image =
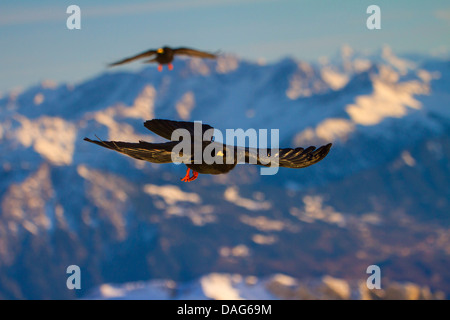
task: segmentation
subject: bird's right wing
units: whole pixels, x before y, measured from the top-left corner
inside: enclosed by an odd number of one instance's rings
[[[134,56],[126,58],[122,60],[109,64],[110,68],[112,66],[115,66],[127,63],[138,59],[151,56],[157,54],[157,51],[155,50],[149,50],[144,52],[143,52]]]
[[[188,48],[178,48],[173,50],[174,54],[182,55],[186,55],[195,57],[204,58],[214,59],[218,56],[215,54]]]
[[[303,168],[314,164],[325,158],[329,152],[332,144],[330,143],[316,149],[313,145],[305,149],[300,147],[295,149],[289,148],[281,148],[277,154],[271,154],[271,150],[263,149],[247,148],[243,149],[245,159],[245,163],[249,163],[266,166],[269,166],[277,160],[280,167],[297,168]]]
[[[176,143],[172,142],[162,143],[150,143],[143,141],[138,142],[140,143],[132,143],[116,141],[98,141],[85,138],[84,140],[98,145],[124,154],[139,160],[143,160],[154,163],[171,163],[172,159],[171,155],[172,149]]]

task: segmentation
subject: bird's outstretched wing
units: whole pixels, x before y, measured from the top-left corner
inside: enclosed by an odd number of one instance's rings
[[[145,122],[144,125],[147,129],[168,140],[172,140],[172,133],[177,129],[186,129],[189,133],[191,135],[191,139],[203,140],[203,137],[206,131],[214,128],[206,124],[202,124],[198,123],[198,128],[201,128],[201,137],[197,137],[198,133],[195,132],[196,123],[194,122],[174,121],[170,120],[158,119],[154,119]],[[210,132],[212,139],[213,132],[214,131]]]
[[[86,138],[84,140],[118,152],[122,153],[139,160],[143,160],[148,161],[154,163],[171,163],[172,161],[171,155],[172,149],[177,144],[173,142],[161,143],[150,143],[143,141],[138,142],[140,143],[132,143],[116,141],[97,141]]]
[[[174,54],[182,55],[186,55],[196,57],[205,58],[214,59],[218,56],[215,54],[188,48],[178,48],[173,50]]]
[[[270,161],[278,160],[278,164],[280,167],[295,168],[302,168],[310,166],[320,161],[326,157],[329,152],[332,144],[330,143],[316,149],[313,145],[305,149],[303,148],[287,148],[279,149],[278,155],[270,155],[271,150],[264,149],[246,148],[244,149],[245,163],[251,163],[266,166],[271,166]]]
[[[150,50],[143,52],[134,56],[126,58],[122,60],[109,64],[110,67],[119,65],[127,63],[138,59],[151,56],[157,54],[157,51],[155,50]]]

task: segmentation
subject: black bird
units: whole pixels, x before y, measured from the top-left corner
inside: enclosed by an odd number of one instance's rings
[[[199,173],[204,174],[224,174],[229,172],[235,167],[237,163],[250,163],[270,167],[269,159],[271,150],[250,148],[245,148],[230,146],[213,141],[213,128],[205,124],[201,124],[202,137],[196,137],[195,122],[172,121],[168,120],[155,119],[144,122],[144,126],[161,137],[172,141],[163,143],[150,143],[143,141],[139,141],[139,143],[133,143],[117,141],[96,141],[86,138],[83,140],[120,152],[136,159],[143,160],[154,163],[172,163],[172,153],[178,151],[180,157],[186,156],[187,161],[183,161],[187,167],[187,172],[185,177],[180,180],[187,182],[193,181],[197,178]],[[332,143],[316,148],[312,146],[307,148],[287,148],[279,149],[278,155],[274,155],[278,161],[279,167],[298,168],[303,168],[314,164],[322,160],[328,153],[332,145]],[[182,139],[176,141],[172,140],[172,133],[178,129],[185,129],[191,138],[188,142],[190,150],[186,150],[186,155],[178,149],[174,149],[178,144],[183,142]],[[211,152],[211,157],[215,157],[220,161],[206,163],[203,159],[200,163],[193,163],[196,159],[195,148],[196,143],[201,146],[202,158],[209,152]],[[193,176],[190,176],[190,170],[193,170]],[[210,137],[204,141],[203,137]]]
[[[174,55],[185,55],[194,57],[214,59],[218,56],[215,54],[188,48],[179,48],[173,49],[167,46],[155,50],[153,49],[149,50],[136,55],[113,63],[108,66],[114,66],[123,64],[139,59],[154,56],[153,58],[144,61],[144,63],[158,62],[158,71],[162,71],[164,63],[168,65],[169,70],[173,69],[172,61],[174,60]]]

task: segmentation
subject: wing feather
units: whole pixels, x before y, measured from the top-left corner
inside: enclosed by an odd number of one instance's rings
[[[176,143],[172,142],[162,143],[150,143],[142,141],[138,143],[133,143],[117,141],[97,141],[86,138],[84,140],[98,145],[118,152],[122,153],[131,157],[139,160],[143,160],[154,163],[172,163],[171,153],[172,149]]]
[[[215,54],[188,48],[183,48],[185,47],[182,48],[178,48],[173,50],[174,54],[182,55],[186,55],[196,57],[205,58],[214,59],[218,56]]]
[[[158,119],[154,119],[145,122],[144,125],[147,129],[168,140],[171,140],[172,134],[176,129],[184,129],[188,130],[193,139],[195,135],[195,122],[174,121],[170,120]],[[203,136],[206,131],[210,129],[215,129],[207,124],[202,124],[201,127],[202,133],[202,137],[198,137],[202,140]]]
[[[149,50],[144,52],[143,52],[131,57],[126,58],[122,60],[109,64],[110,67],[119,65],[131,62],[132,61],[142,58],[151,56],[156,54],[158,52],[155,50]]]
[[[325,158],[329,152],[332,145],[331,143],[316,149],[313,145],[305,149],[300,147],[295,149],[287,148],[279,149],[278,155],[271,155],[271,149],[265,149],[245,148],[245,162],[265,166],[270,166],[269,161],[274,161],[275,157],[277,157],[279,162],[279,167],[296,168],[303,168],[314,164]]]

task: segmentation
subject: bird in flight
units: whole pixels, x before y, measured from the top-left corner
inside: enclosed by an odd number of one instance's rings
[[[213,141],[214,128],[206,124],[158,119],[145,121],[144,126],[154,133],[170,141],[162,143],[151,143],[143,141],[136,143],[117,141],[111,141],[93,140],[86,138],[84,140],[124,154],[139,160],[143,160],[153,163],[173,163],[174,154],[181,158],[185,157],[183,162],[187,167],[186,176],[180,181],[189,182],[196,180],[199,174],[225,174],[232,170],[239,163],[249,163],[268,167],[272,166],[267,160],[272,156],[272,160],[276,158],[277,166],[291,168],[303,168],[314,164],[325,158],[331,147],[331,143],[318,148],[311,146],[305,149],[300,147],[295,149],[289,148],[278,149],[278,153],[270,155],[272,149],[266,149],[230,146],[225,144]],[[184,129],[189,135],[188,148],[180,150],[178,145],[181,141],[174,138],[173,132],[178,129]],[[197,142],[201,150],[201,157],[209,154],[218,161],[211,162],[203,161],[197,161],[198,155],[195,150]],[[197,137],[196,125],[201,125],[201,138]],[[210,138],[205,141],[203,137],[207,137],[209,133]],[[189,175],[192,170],[192,176]]]
[[[144,63],[150,63],[154,62],[158,63],[158,71],[162,71],[163,65],[167,64],[170,71],[173,67],[172,61],[174,60],[175,55],[184,55],[194,57],[215,59],[218,55],[210,53],[193,49],[183,47],[174,49],[166,46],[155,50],[153,49],[138,54],[134,56],[126,58],[122,60],[109,64],[110,67],[119,65],[131,62],[138,59],[147,58],[152,57],[152,58],[145,60]]]

